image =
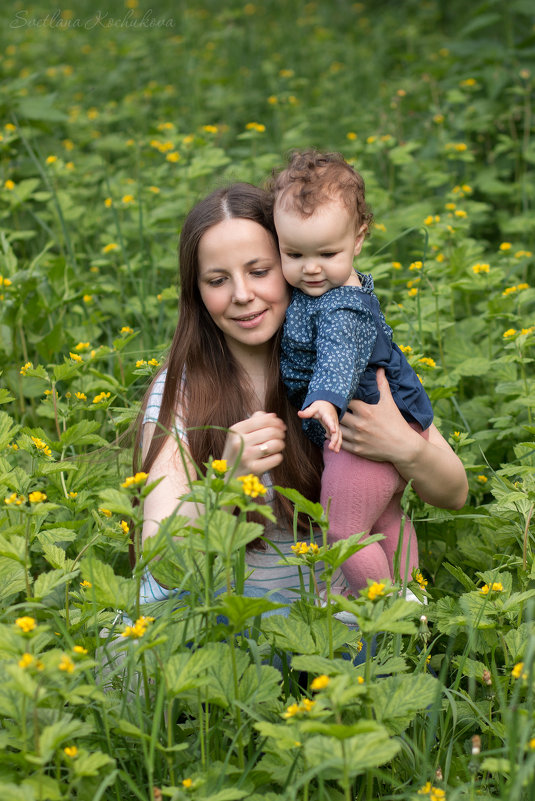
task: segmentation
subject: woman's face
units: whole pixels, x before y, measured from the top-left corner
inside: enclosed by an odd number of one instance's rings
[[[270,233],[259,224],[249,219],[233,218],[216,224],[205,232],[199,243],[198,256],[199,269],[198,284],[201,297],[207,310],[214,322],[223,333],[230,349],[235,353],[244,349],[257,348],[268,343],[282,325],[289,300],[289,288],[282,274],[279,252]]]

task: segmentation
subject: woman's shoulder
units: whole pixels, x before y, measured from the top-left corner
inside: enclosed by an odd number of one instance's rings
[[[153,422],[157,422],[161,406],[167,372],[167,368],[164,368],[156,378],[152,386],[147,403],[143,420],[143,424],[149,421]]]

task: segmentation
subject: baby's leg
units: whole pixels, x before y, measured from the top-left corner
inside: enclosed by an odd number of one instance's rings
[[[394,578],[394,562],[400,539],[402,517],[401,500],[406,484],[403,478],[399,476],[400,481],[395,493],[381,515],[377,518],[372,527],[370,533],[381,533],[385,535],[385,539],[380,543],[386,555],[392,577]],[[404,523],[402,543],[399,549],[400,556],[399,561],[399,573],[402,581],[411,579],[413,569],[418,567],[418,544],[415,530],[411,520],[406,518]],[[415,430],[425,439],[429,439],[429,430],[422,431],[421,427],[416,423],[410,423],[411,427]]]
[[[402,493],[396,493],[382,514],[373,525],[370,533],[381,533],[385,535],[385,539],[380,542],[389,567],[390,574],[394,579],[394,561],[400,538],[402,516],[401,503]],[[410,519],[404,521],[402,542],[400,547],[399,566],[399,572],[402,581],[410,581],[413,569],[418,567],[418,546],[415,529]]]
[[[349,453],[343,450],[336,454],[324,447],[324,469],[322,477],[321,504],[326,508],[328,499],[332,498],[329,515],[329,524],[328,540],[333,543],[354,533],[370,532],[376,521],[385,511],[390,503],[394,494],[399,491],[401,476],[390,462],[374,462]],[[372,543],[352,556],[341,566],[353,594],[367,585],[367,579],[377,580],[392,578],[391,565],[381,543]]]

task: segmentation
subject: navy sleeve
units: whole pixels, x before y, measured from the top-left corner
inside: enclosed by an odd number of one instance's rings
[[[308,392],[302,407],[305,408],[316,400],[326,400],[338,407],[340,419],[345,413],[349,402],[354,396],[361,376],[367,366],[377,338],[377,330],[372,314],[365,307],[360,305],[353,308],[343,302],[339,305],[325,305],[318,317],[318,323],[316,345],[316,361],[312,378],[309,383]]]

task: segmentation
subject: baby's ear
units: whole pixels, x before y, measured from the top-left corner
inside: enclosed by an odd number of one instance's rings
[[[356,235],[355,242],[354,255],[357,256],[360,254],[365,237],[368,230],[368,225],[365,223],[361,225]]]

